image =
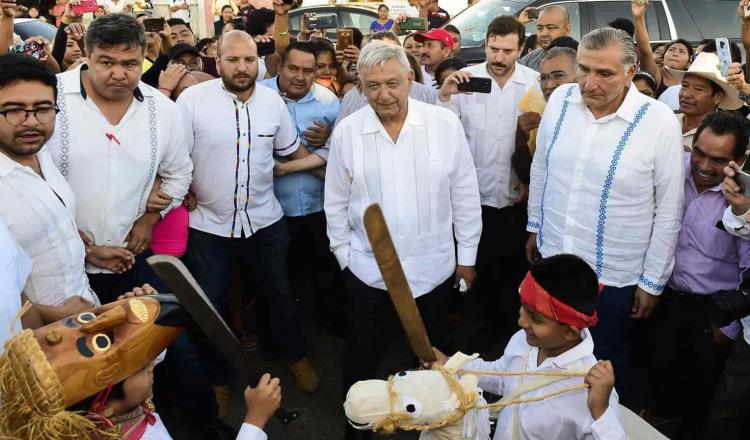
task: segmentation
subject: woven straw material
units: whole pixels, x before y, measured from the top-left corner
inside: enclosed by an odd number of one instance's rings
[[[5,343],[5,350],[0,359],[0,432],[0,438],[29,440],[36,439],[61,440],[107,438],[111,436],[96,428],[95,423],[82,415],[65,410],[63,388],[31,330],[26,329]]]

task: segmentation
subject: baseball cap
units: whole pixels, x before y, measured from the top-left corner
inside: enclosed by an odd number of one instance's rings
[[[448,49],[453,49],[453,39],[452,35],[445,30],[441,28],[436,28],[426,32],[414,34],[414,40],[417,42],[422,43],[426,40],[434,40],[442,42]]]
[[[179,43],[172,47],[170,51],[168,56],[170,61],[180,55],[184,53],[192,53],[200,57],[200,53],[197,48],[186,43]]]

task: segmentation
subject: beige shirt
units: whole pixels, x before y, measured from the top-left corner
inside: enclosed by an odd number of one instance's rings
[[[693,139],[697,129],[697,127],[685,132],[683,132],[682,137],[683,147],[686,152],[691,152],[693,143]],[[681,113],[676,114],[676,115],[681,127],[682,127],[683,121],[685,115]]]

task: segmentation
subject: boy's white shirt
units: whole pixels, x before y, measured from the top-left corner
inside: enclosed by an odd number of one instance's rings
[[[595,422],[590,414],[587,404],[587,396],[588,390],[584,389],[566,393],[536,402],[520,405],[518,409],[518,431],[520,440],[579,439],[612,440],[623,440],[628,438],[619,419],[618,400],[616,392],[612,391],[608,410]],[[581,332],[582,341],[574,347],[558,356],[546,359],[537,367],[538,348],[532,347],[528,344],[523,330],[518,331],[510,340],[502,357],[495,361],[490,362],[478,359],[465,366],[465,370],[504,371],[572,370],[577,371],[585,371],[597,362],[593,354],[593,340],[587,328]],[[488,392],[500,395],[510,394],[520,383],[532,381],[539,378],[532,376],[518,377],[480,376],[479,387]],[[513,439],[515,406],[508,406],[499,413],[494,440]],[[560,380],[524,394],[524,398],[540,396],[581,383],[583,379],[579,377]]]
[[[140,440],[173,440],[158,414],[154,413],[156,420],[153,425],[149,425]],[[267,440],[267,435],[259,428],[253,425],[247,423],[243,423],[236,440]]]

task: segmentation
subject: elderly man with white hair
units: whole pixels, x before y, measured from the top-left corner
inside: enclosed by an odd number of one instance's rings
[[[380,204],[407,278],[433,344],[438,348],[445,347],[448,302],[451,285],[462,280],[470,287],[475,277],[475,261],[481,229],[481,212],[476,172],[461,123],[451,111],[408,98],[414,76],[403,48],[376,41],[364,46],[358,62],[358,70],[369,104],[340,122],[332,135],[325,187],[325,210],[331,247],[343,271],[349,297],[347,315],[349,329],[344,354],[344,391],[357,380],[373,378],[381,355],[400,328],[396,312],[390,300],[364,230],[363,213],[370,204]]]
[[[535,155],[531,168],[527,229],[531,234],[526,248],[528,260],[564,253],[579,255],[593,268],[604,287],[599,297],[597,309],[599,322],[592,330],[596,358],[612,360],[615,369],[617,391],[623,401],[625,396],[631,319],[645,319],[652,313],[672,271],[683,210],[684,167],[680,126],[671,110],[665,105],[640,93],[632,83],[637,57],[632,39],[623,31],[603,27],[582,37],[578,52],[578,84],[560,85],[550,97],[539,127]]]

